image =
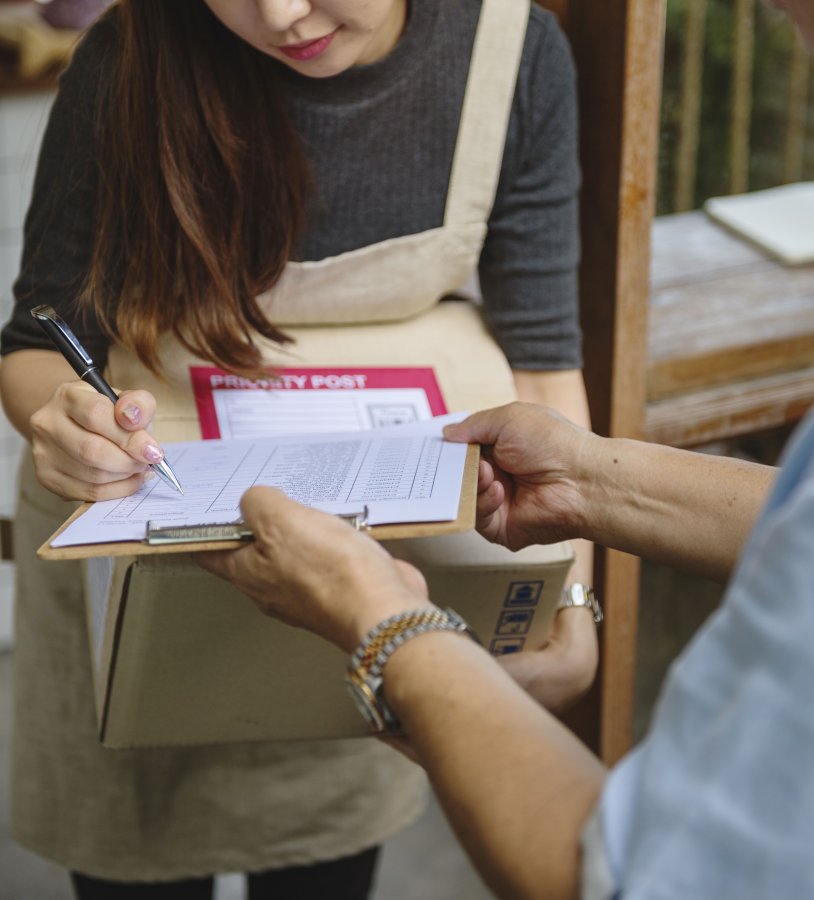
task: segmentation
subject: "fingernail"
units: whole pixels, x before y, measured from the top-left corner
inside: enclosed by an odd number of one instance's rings
[[[127,406],[123,411],[124,416],[133,424],[136,425],[140,422],[142,414],[140,409],[136,406]]]
[[[147,469],[142,475],[142,483],[148,482],[157,477],[155,472],[151,469]]]
[[[161,450],[157,445],[147,444],[143,450],[143,456],[149,463],[153,464],[159,462],[163,458],[163,454]]]

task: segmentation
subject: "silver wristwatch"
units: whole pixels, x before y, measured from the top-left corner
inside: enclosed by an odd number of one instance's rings
[[[598,600],[592,588],[580,583],[574,583],[564,589],[559,603],[557,609],[576,607],[584,607],[592,613],[595,623],[599,624],[604,618],[603,612]]]

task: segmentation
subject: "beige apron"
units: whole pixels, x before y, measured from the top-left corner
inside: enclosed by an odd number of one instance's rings
[[[74,870],[115,880],[170,879],[214,872],[259,870],[341,857],[383,841],[413,821],[424,807],[424,773],[382,744],[370,739],[142,750],[105,750],[98,744],[80,569],[76,562],[42,563],[32,553],[73,508],[39,487],[29,459],[24,460],[15,538],[19,553],[15,664],[15,725],[12,750],[12,825],[14,837],[28,848]],[[399,238],[314,263],[290,263],[278,285],[262,299],[272,320],[285,325],[297,342],[293,348],[265,347],[269,365],[433,365],[450,409],[474,408],[504,402],[514,397],[510,370],[473,306],[463,301],[437,302],[461,286],[476,266],[493,201],[528,13],[528,0],[484,0],[465,98],[443,226],[425,233]],[[170,383],[158,382],[135,360],[116,347],[110,354],[109,378],[116,388],[140,387],[153,391],[159,403],[154,432],[161,441],[199,437],[187,366],[197,361],[169,339],[161,348]]]

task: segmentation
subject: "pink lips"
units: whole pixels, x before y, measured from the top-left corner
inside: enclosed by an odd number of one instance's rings
[[[327,50],[338,30],[338,29],[333,32],[318,39],[297,44],[284,45],[279,48],[280,52],[289,58],[299,61],[306,61],[314,59],[321,55]]]

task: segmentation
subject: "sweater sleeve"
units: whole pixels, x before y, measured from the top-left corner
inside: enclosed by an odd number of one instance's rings
[[[578,305],[577,270],[579,259],[578,212],[579,169],[578,162],[576,77],[570,50],[552,15],[536,9],[532,14],[514,100],[498,190],[478,268],[487,322],[513,368],[531,370],[560,370],[580,367],[582,363]]]
[[[62,75],[41,146],[31,200],[25,220],[21,268],[14,286],[14,309],[0,336],[0,351],[4,355],[23,349],[53,349],[53,345],[30,314],[30,309],[39,304],[50,304],[65,318],[99,365],[104,365],[108,342],[91,318],[78,315],[75,302],[86,276],[92,251],[98,174],[94,143],[94,105],[107,53],[113,45],[114,33],[110,24],[104,20],[91,29],[76,49],[70,65]]]

